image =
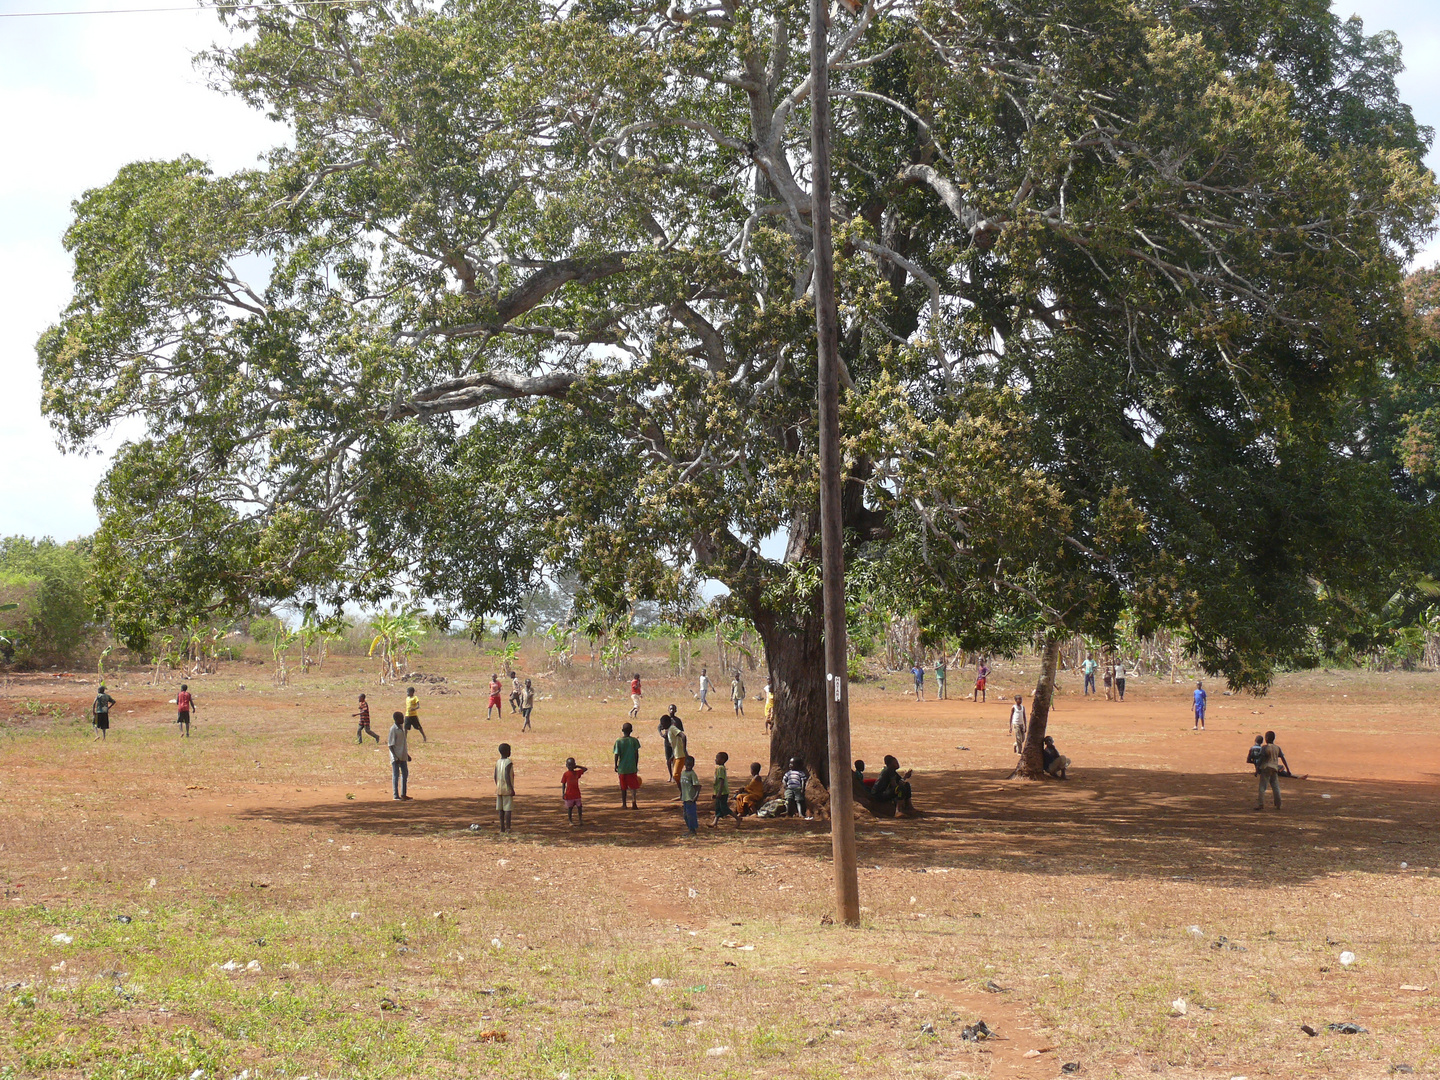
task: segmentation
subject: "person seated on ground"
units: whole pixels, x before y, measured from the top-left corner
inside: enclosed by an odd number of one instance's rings
[[[913,813],[912,790],[910,782],[911,770],[900,771],[899,762],[894,756],[888,755],[884,757],[884,765],[870,793],[872,799],[879,805],[894,804],[896,812]]]
[[[866,789],[872,788],[877,783],[876,778],[867,778],[865,775],[865,761],[857,759],[854,763],[853,779],[855,783],[861,785]]]
[[[746,786],[737,797],[736,806],[737,817],[742,817],[753,813],[759,809],[765,801],[765,793],[763,781],[761,775],[762,765],[758,762],[753,762],[750,768],[751,776]]]
[[[1055,745],[1053,737],[1047,735],[1044,739],[1042,749],[1042,762],[1045,772],[1050,775],[1062,780],[1068,779],[1067,770],[1071,760],[1059,752]]]

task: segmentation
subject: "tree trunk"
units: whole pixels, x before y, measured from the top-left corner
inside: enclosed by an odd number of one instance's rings
[[[1041,656],[1041,668],[1035,691],[1026,739],[1021,757],[1015,774],[1025,778],[1040,779],[1044,777],[1042,750],[1055,683],[1055,677],[1060,648],[1059,638],[1047,637]]]
[[[770,773],[774,779],[787,768],[791,757],[800,757],[811,777],[825,788],[829,787],[827,718],[826,713],[822,620],[818,602],[813,610],[797,622],[767,610],[752,610],[752,619],[764,643],[771,690],[775,699],[775,725],[770,742]]]

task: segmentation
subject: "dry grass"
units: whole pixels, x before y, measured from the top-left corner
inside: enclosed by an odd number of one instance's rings
[[[619,810],[604,761],[628,701],[583,677],[543,680],[534,734],[483,717],[482,672],[469,663],[436,661],[449,680],[423,695],[428,743],[414,748],[414,802],[391,802],[383,752],[354,744],[349,705],[360,688],[372,694],[378,731],[392,698],[359,658],[340,658],[281,692],[240,666],[192,683],[200,705],[194,740],[175,739],[166,697],[135,674],[109,680],[119,699],[111,741],[94,745],[79,717],[94,689],[71,680],[29,679],[0,697],[0,760],[9,813],[0,826],[0,969],[7,1023],[0,1076],[113,1078],[337,1076],[657,1077],[1058,1076],[1060,1062],[1080,1061],[1087,1076],[1382,1076],[1398,1061],[1422,1072],[1439,1068],[1435,801],[1440,745],[1434,677],[1320,673],[1286,679],[1266,701],[1212,697],[1211,732],[1191,735],[1183,687],[1143,682],[1124,706],[1062,698],[1054,731],[1078,767],[1070,785],[1009,782],[1002,706],[908,702],[894,685],[861,688],[855,722],[858,753],[894,752],[917,768],[922,821],[860,823],[862,929],[828,928],[828,837],[819,827],[786,821],[687,838],[661,784],[646,785],[639,813]],[[727,748],[734,774],[764,749],[758,721],[695,711],[685,686],[652,684],[645,717],[677,699],[699,758]],[[1254,725],[1274,726],[1303,781],[1287,785],[1285,811],[1254,815],[1252,782],[1237,765]],[[513,838],[495,836],[489,770],[500,737],[516,744],[520,795]],[[568,753],[591,765],[585,829],[568,828],[558,802],[558,771]],[[1011,1040],[979,1046],[960,1040],[959,1027],[982,1016]],[[1371,1034],[1331,1035],[1324,1024],[1353,1018]],[[1029,677],[1005,668],[993,682],[1022,686]],[[649,721],[642,770],[656,774]]]

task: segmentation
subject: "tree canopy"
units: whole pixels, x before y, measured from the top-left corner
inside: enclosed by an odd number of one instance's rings
[[[39,344],[47,409],[64,441],[78,446],[125,417],[143,417],[147,434],[122,450],[99,494],[104,600],[132,635],[166,615],[304,594],[326,603],[381,597],[403,582],[455,613],[516,618],[544,566],[578,574],[580,603],[610,611],[640,597],[685,607],[703,578],[719,579],[764,635],[779,711],[771,761],[799,754],[824,771],[804,4],[460,1],[232,10],[246,43],[207,57],[216,83],[276,117],[290,136],[256,168],[220,177],[195,159],[135,163],[78,202],[67,242],[75,261],[75,299]],[[1263,685],[1275,662],[1304,653],[1322,596],[1370,589],[1377,557],[1395,572],[1421,557],[1419,501],[1365,448],[1353,406],[1411,352],[1400,270],[1431,226],[1437,191],[1421,160],[1429,139],[1394,92],[1399,46],[1332,17],[1324,0],[1176,6],[1149,0],[869,0],[831,27],[837,261],[848,438],[845,524],[857,557],[936,620],[984,634],[1000,613],[1104,633],[1125,603],[1188,631],[1203,662],[1240,685]],[[784,557],[766,557],[761,541],[779,534]]]

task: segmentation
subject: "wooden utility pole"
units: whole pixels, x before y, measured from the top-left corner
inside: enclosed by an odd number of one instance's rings
[[[838,921],[848,925],[859,925],[859,902],[853,805],[848,700],[840,432],[839,423],[838,319],[834,291],[830,172],[830,106],[828,94],[828,0],[810,0],[810,65],[812,120],[812,169],[813,287],[816,316],[818,361],[818,413],[824,629],[831,827]]]

